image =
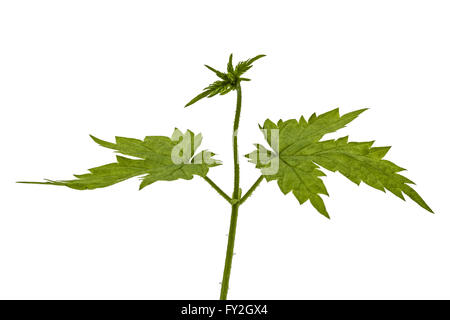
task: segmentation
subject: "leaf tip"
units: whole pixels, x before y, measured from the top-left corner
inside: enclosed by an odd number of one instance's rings
[[[367,108],[364,108],[357,110],[358,114],[360,114],[370,109],[371,108],[365,107]]]
[[[424,202],[423,204],[425,205],[421,205],[424,209],[433,214],[435,214],[435,212]]]

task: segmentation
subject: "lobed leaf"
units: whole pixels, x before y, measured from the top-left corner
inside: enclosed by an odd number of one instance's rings
[[[307,121],[302,116],[298,121],[294,119],[284,121],[280,120],[277,124],[267,119],[261,129],[272,150],[268,150],[260,145],[256,145],[256,150],[246,156],[261,170],[267,181],[277,180],[280,190],[285,194],[292,192],[301,204],[308,200],[323,216],[330,217],[320,195],[329,195],[321,178],[326,175],[319,169],[321,167],[334,172],[339,172],[347,178],[358,185],[362,182],[376,189],[383,191],[387,190],[404,200],[404,193],[422,207],[431,212],[433,211],[413,188],[409,185],[414,183],[407,178],[399,174],[404,169],[387,160],[383,159],[390,147],[372,147],[374,142],[348,142],[348,136],[334,140],[319,141],[325,134],[335,132],[353,120],[366,109],[357,110],[340,116],[338,108],[318,116],[314,113]],[[274,164],[278,167],[277,172],[267,170],[275,165]],[[274,140],[274,134],[279,136]]]
[[[194,175],[205,177],[210,167],[220,165],[219,161],[212,158],[214,154],[206,150],[195,154],[202,141],[201,134],[196,135],[188,129],[184,134],[176,128],[171,138],[163,136],[148,136],[141,140],[132,138],[116,137],[115,143],[105,141],[92,136],[91,137],[95,142],[104,147],[112,149],[121,154],[138,158],[134,159],[121,156],[116,157],[116,162],[89,169],[89,173],[79,175],[75,175],[76,179],[70,180],[47,180],[43,182],[19,182],[22,183],[47,184],[68,187],[81,190],[103,188],[136,176],[142,176],[141,189],[157,181],[170,181],[178,179],[192,179]]]

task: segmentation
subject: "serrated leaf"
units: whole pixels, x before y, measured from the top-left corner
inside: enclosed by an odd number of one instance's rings
[[[163,180],[168,181],[179,179],[192,179],[194,175],[205,177],[210,167],[218,166],[220,162],[212,158],[214,154],[206,150],[194,154],[201,143],[202,137],[200,133],[196,135],[188,129],[184,134],[176,128],[171,138],[163,136],[148,136],[141,140],[132,138],[116,137],[115,143],[105,141],[92,136],[93,140],[101,146],[115,150],[121,154],[138,158],[134,159],[121,156],[117,156],[117,162],[89,169],[89,173],[74,176],[77,178],[73,180],[48,180],[44,182],[20,182],[25,183],[46,184],[64,186],[81,190],[106,187],[136,176],[143,176],[140,189],[152,183]]]
[[[280,120],[277,124],[267,119],[261,129],[272,150],[268,150],[257,144],[257,149],[246,156],[259,168],[268,181],[277,180],[280,190],[285,194],[292,192],[301,204],[309,200],[314,207],[322,214],[328,217],[328,213],[320,195],[329,195],[321,178],[325,174],[319,169],[322,167],[333,172],[337,171],[358,185],[362,182],[376,189],[383,191],[388,190],[399,198],[404,199],[404,193],[426,210],[433,212],[418,193],[411,188],[412,181],[398,173],[404,169],[387,160],[383,159],[390,147],[372,147],[374,142],[348,142],[348,136],[334,140],[319,141],[325,134],[335,132],[353,120],[366,109],[359,110],[340,116],[338,108],[318,116],[314,113],[307,121],[302,117],[298,120],[292,119],[285,121]],[[272,167],[278,167],[275,173]]]
[[[256,57],[243,61],[240,62],[236,65],[235,70],[235,74],[238,78],[239,77],[249,70],[252,66],[253,62],[265,56],[264,54],[260,54],[262,55],[257,55]]]
[[[218,94],[222,94],[221,95],[225,94],[233,89],[232,85],[227,81],[220,80],[214,82],[207,87],[203,89],[204,91],[195,97],[184,106],[187,107],[202,99],[206,97],[210,98]]]
[[[204,89],[207,90],[211,93],[208,94],[208,98],[210,98],[218,94],[222,94],[222,93],[227,91],[230,87],[230,83],[226,81],[215,81],[215,82],[208,86],[208,87]]]

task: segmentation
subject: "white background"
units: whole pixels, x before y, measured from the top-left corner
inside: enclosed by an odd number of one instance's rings
[[[450,9],[448,1],[226,1],[2,1],[0,5],[0,105],[1,109],[0,298],[79,299],[215,299],[219,296],[230,210],[226,203],[201,179],[158,182],[138,192],[137,178],[107,188],[91,191],[78,191],[61,187],[14,184],[18,180],[65,179],[112,160],[114,154],[90,141],[89,133],[110,141],[116,135],[141,138],[147,135],[170,135],[175,126],[204,133],[204,147],[215,151],[226,164],[210,171],[210,176],[228,192],[232,187],[231,131],[236,93],[205,100],[185,110],[182,106],[216,77],[202,66],[206,63],[223,70],[230,52],[240,61],[262,53],[266,54],[247,75],[254,80],[243,84],[243,108],[239,141],[241,155],[251,151],[253,142],[263,142],[257,124],[267,119],[287,119],[340,107],[342,114],[363,107],[371,108],[333,138],[348,134],[355,141],[376,140],[376,146],[393,145],[387,158],[408,169],[407,176],[417,183],[416,189],[436,212],[434,216],[413,203],[362,185],[358,187],[338,174],[328,172],[325,181],[331,197],[324,198],[332,220],[325,219],[307,203],[301,206],[292,195],[283,196],[275,182],[263,183],[240,211],[229,295],[230,299],[343,299],[450,298],[450,221],[448,199],[448,125],[450,102]],[[257,179],[259,172],[244,160],[241,166],[244,191]]]

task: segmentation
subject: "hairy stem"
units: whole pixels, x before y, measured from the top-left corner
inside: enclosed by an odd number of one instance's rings
[[[210,186],[218,192],[218,194],[222,196],[225,200],[231,204],[232,204],[232,199],[216,184],[212,181],[209,177],[205,176],[204,179]]]
[[[238,199],[239,193],[240,172],[238,154],[238,132],[241,110],[242,94],[240,84],[237,84],[237,99],[235,115],[233,129],[233,149],[234,171],[234,182],[233,199]]]
[[[233,128],[233,148],[234,170],[234,179],[233,200],[238,201],[232,205],[232,210],[228,238],[227,249],[220,296],[220,300],[226,300],[229,286],[229,278],[230,278],[234,247],[237,223],[239,205],[240,189],[239,183],[240,175],[238,152],[237,134],[238,130],[241,110],[242,94],[239,82],[236,87],[237,95],[236,109]]]
[[[263,175],[261,175],[250,188],[240,200],[239,203],[241,205],[249,198],[259,185],[262,181],[264,179]]]
[[[232,261],[234,253],[234,247],[236,231],[239,204],[237,203],[233,205],[232,204],[232,208],[230,224],[228,238],[227,249],[223,276],[220,296],[220,300],[226,300],[229,286],[229,282],[231,271]]]

